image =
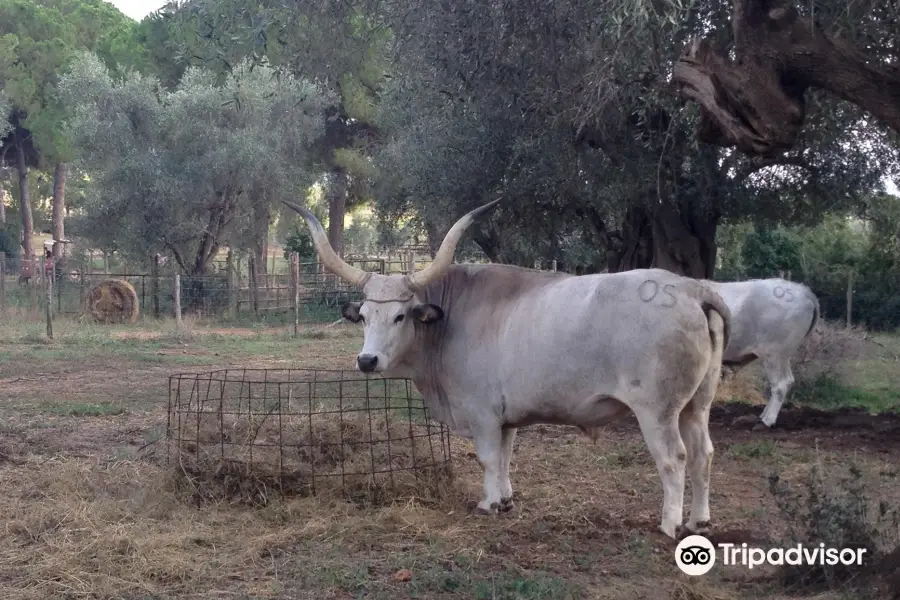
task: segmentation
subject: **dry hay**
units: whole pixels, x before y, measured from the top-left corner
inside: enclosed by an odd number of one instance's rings
[[[139,302],[137,292],[128,281],[111,279],[102,281],[92,287],[86,297],[86,310],[97,322],[106,323],[135,323],[139,315]]]
[[[767,400],[766,396],[760,391],[757,379],[750,370],[749,368],[744,368],[735,373],[727,375],[720,380],[716,394],[716,403],[727,402],[733,400],[738,400],[756,405],[762,405],[766,404]]]
[[[288,415],[263,415],[249,418],[244,415],[223,415],[218,412],[195,412],[182,420],[169,444],[180,493],[199,503],[226,500],[265,507],[277,496],[331,496],[349,500],[361,506],[383,506],[395,501],[413,499],[428,504],[442,502],[454,477],[449,459],[449,449],[437,426],[414,423],[371,413]]]

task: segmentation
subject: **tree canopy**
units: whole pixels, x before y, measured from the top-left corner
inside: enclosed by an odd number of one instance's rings
[[[240,62],[220,84],[216,73],[197,67],[188,67],[175,90],[164,90],[156,78],[133,72],[116,81],[95,55],[80,55],[60,84],[60,95],[73,112],[67,130],[78,153],[77,164],[90,173],[92,186],[84,217],[78,224],[78,232],[100,246],[145,256],[154,251],[169,251],[186,274],[204,274],[220,247],[242,244],[251,231],[254,203],[297,197],[313,178],[316,158],[308,149],[324,132],[324,109],[333,100],[326,91],[306,80],[287,76],[276,77],[271,68]]]
[[[0,0],[0,81],[11,105],[9,121],[12,126],[1,139],[0,163],[14,167],[18,173],[18,196],[23,235],[23,247],[27,258],[33,255],[31,241],[34,225],[31,191],[28,186],[28,168],[54,169],[53,216],[55,237],[62,238],[63,201],[67,172],[66,162],[71,158],[71,149],[63,132],[64,107],[59,103],[55,88],[57,80],[76,51],[82,49],[97,51],[112,65],[133,65],[142,60],[142,53],[134,38],[134,23],[111,5],[101,0]]]
[[[715,3],[705,4],[673,21],[648,11],[598,10],[595,3],[577,0],[556,3],[552,12],[536,1],[520,0],[494,3],[466,1],[449,4],[409,1],[395,20],[398,58],[378,124],[393,141],[379,156],[388,180],[379,201],[416,207],[425,222],[444,214],[443,227],[469,207],[499,193],[509,198],[492,225],[477,227],[472,235],[491,258],[530,264],[535,259],[557,258],[564,248],[594,247],[606,255],[597,261],[612,270],[655,265],[699,276],[711,276],[715,261],[715,229],[721,219],[751,219],[772,222],[814,220],[829,210],[844,210],[859,204],[897,157],[880,129],[864,121],[854,107],[811,99],[807,129],[790,154],[761,160],[692,141],[693,114],[680,104],[668,81],[678,44],[705,27],[728,28],[727,14]]]
[[[23,148],[12,164],[46,167],[69,159],[88,176],[77,229],[99,246],[137,253],[165,247],[188,273],[204,273],[212,249],[227,245],[263,256],[274,218],[284,236],[295,230],[296,216],[283,213],[277,198],[305,196],[308,183],[318,182],[332,245],[342,248],[344,213],[366,203],[375,211],[348,233],[363,247],[398,241],[413,231],[425,236],[434,250],[450,224],[468,209],[499,196],[502,206],[469,230],[459,255],[530,266],[555,260],[562,269],[616,270],[655,266],[698,277],[712,277],[720,264],[719,243],[740,228],[762,271],[784,259],[789,238],[776,233],[856,217],[873,222],[882,179],[896,173],[899,147],[892,112],[896,106],[896,7],[886,0],[866,11],[831,0],[796,7],[784,0],[703,0],[692,2],[560,0],[551,9],[535,0],[433,2],[422,0],[349,0],[338,3],[285,4],[268,0],[190,0],[174,2],[136,24],[100,0],[0,0],[5,16],[0,46],[3,87],[12,104],[5,148]],[[274,117],[276,100],[248,92],[246,85],[290,98],[282,80],[310,93]],[[809,65],[808,55],[826,62]]]

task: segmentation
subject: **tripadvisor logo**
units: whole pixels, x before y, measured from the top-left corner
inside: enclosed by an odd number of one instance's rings
[[[860,548],[827,548],[822,542],[817,546],[809,547],[799,544],[786,548],[772,548],[768,550],[749,546],[745,542],[739,546],[732,543],[722,543],[718,545],[723,565],[730,566],[741,565],[750,569],[765,564],[778,566],[785,565],[797,566],[802,565],[830,565],[861,566],[866,549]],[[691,577],[705,574],[711,570],[716,561],[716,549],[711,541],[701,535],[691,535],[680,541],[675,550],[675,561],[680,570]]]
[[[675,561],[681,571],[690,576],[697,576],[705,574],[714,566],[716,559],[715,549],[712,543],[705,537],[698,535],[690,535],[681,540],[675,549]]]

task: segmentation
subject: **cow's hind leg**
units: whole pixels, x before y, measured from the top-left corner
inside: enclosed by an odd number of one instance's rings
[[[700,533],[709,528],[710,515],[709,500],[711,466],[714,450],[709,433],[709,422],[710,410],[716,394],[720,380],[722,367],[722,356],[723,322],[719,313],[713,312],[708,315],[711,336],[712,350],[706,374],[687,405],[682,409],[678,417],[680,433],[687,449],[687,468],[692,484],[692,499],[690,516],[685,528],[690,532]]]
[[[675,415],[670,413],[662,415],[657,412],[640,410],[635,412],[646,443],[657,465],[662,482],[664,495],[660,530],[669,537],[675,538],[677,529],[682,523],[685,480],[686,449],[681,437]]]
[[[501,485],[500,470],[503,453],[503,433],[500,426],[493,427],[486,425],[474,436],[477,457],[484,471],[483,487],[484,491],[484,496],[477,506],[477,512],[481,514],[497,514],[501,505]]]
[[[768,402],[760,417],[763,424],[768,427],[774,426],[784,401],[794,381],[788,358],[771,357],[764,360],[764,368],[769,383],[770,391]]]
[[[711,405],[715,395],[719,373],[708,373],[690,402],[682,411],[679,418],[679,425],[681,436],[687,451],[687,472],[692,482],[692,499],[690,516],[685,528],[694,533],[701,533],[709,528],[710,514],[709,504],[710,474],[714,450],[708,428]]]
[[[517,430],[516,428],[504,428],[502,436],[499,471],[500,469],[500,505],[499,510],[502,512],[508,512],[514,508],[513,495],[513,491],[509,475],[509,468],[513,452],[513,448]]]

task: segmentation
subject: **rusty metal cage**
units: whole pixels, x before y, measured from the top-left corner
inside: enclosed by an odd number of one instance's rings
[[[228,369],[201,373],[187,373],[170,376],[167,429],[167,461],[185,475],[198,501],[224,493],[265,505],[274,491],[288,495],[318,495],[328,489],[352,500],[377,504],[410,495],[420,498],[440,496],[452,474],[449,428],[431,420],[421,399],[409,380],[366,377],[357,372],[315,369]]]

